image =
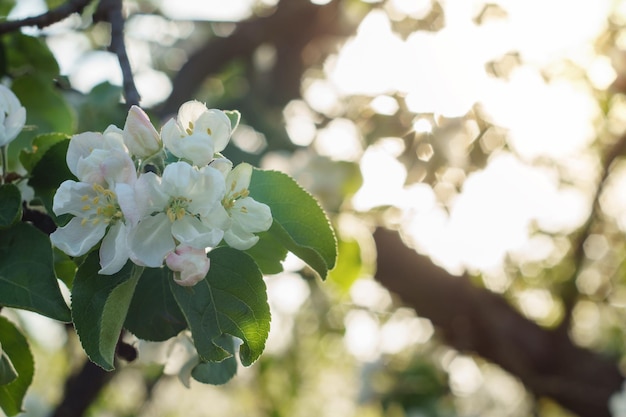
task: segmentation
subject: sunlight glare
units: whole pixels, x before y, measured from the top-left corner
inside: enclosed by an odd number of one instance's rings
[[[374,96],[396,91],[396,81],[400,72],[401,60],[403,53],[403,42],[397,35],[392,32],[390,22],[384,11],[374,10],[365,17],[359,26],[356,37],[348,40],[341,50],[336,60],[327,62],[326,68],[329,78],[344,95],[359,94]]]

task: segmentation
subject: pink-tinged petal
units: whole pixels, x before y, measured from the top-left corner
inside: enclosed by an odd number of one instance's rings
[[[176,250],[168,255],[166,259],[166,264],[171,270],[175,272],[175,282],[182,286],[192,286],[205,278],[210,267],[210,261],[203,249],[196,249],[189,246],[179,245]]]
[[[148,116],[140,107],[133,105],[129,110],[123,131],[123,139],[126,146],[132,154],[140,158],[144,158],[156,154],[161,148],[161,140],[158,133],[152,124]]]
[[[194,247],[198,249],[202,249],[215,246],[222,240],[224,232],[222,230],[209,227],[193,216],[186,216],[181,219],[173,222],[171,228],[172,235],[182,244]]]
[[[99,242],[105,234],[107,225],[101,222],[94,225],[92,222],[86,222],[83,224],[82,219],[75,217],[66,225],[58,229],[50,235],[52,244],[70,256],[80,256],[85,254]]]
[[[99,253],[101,269],[99,270],[99,274],[107,275],[111,275],[116,273],[123,268],[129,258],[129,252],[127,244],[127,228],[123,223],[119,222],[109,228],[109,230],[102,241]]]
[[[100,170],[104,179],[111,188],[118,183],[122,183],[133,184],[137,178],[137,173],[133,162],[128,153],[115,149],[110,152],[110,156],[103,160],[100,166]]]
[[[140,265],[151,267],[160,267],[168,254],[174,250],[176,246],[171,233],[171,224],[164,213],[160,213],[154,216],[145,218],[140,221],[138,225],[129,231],[128,242],[131,253],[131,259]]]

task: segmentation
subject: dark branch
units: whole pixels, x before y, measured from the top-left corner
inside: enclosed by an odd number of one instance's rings
[[[87,409],[94,401],[108,381],[111,379],[114,373],[108,372],[87,360],[79,372],[72,376],[66,381],[64,397],[56,409],[51,417],[80,417],[84,416]]]
[[[41,29],[41,28],[46,27],[62,20],[74,13],[80,13],[89,4],[91,0],[70,0],[60,6],[45,13],[37,16],[29,17],[24,19],[4,22],[0,23],[0,34],[2,34],[18,30],[23,27],[35,26]]]
[[[613,393],[620,390],[623,379],[615,362],[599,354],[576,346],[565,332],[548,330],[527,319],[507,303],[501,296],[474,286],[466,276],[455,277],[433,264],[430,260],[404,245],[398,233],[378,228],[374,235],[378,252],[377,271],[376,278],[388,289],[399,296],[405,304],[415,309],[419,315],[430,319],[451,346],[461,351],[473,352],[498,365],[520,379],[528,389],[536,395],[549,397],[582,417],[609,417],[608,400]]]
[[[354,26],[340,22],[340,0],[335,0],[323,6],[313,4],[308,0],[281,0],[276,9],[271,15],[255,18],[239,23],[234,33],[225,38],[213,37],[192,54],[173,79],[173,91],[159,111],[162,118],[175,113],[180,105],[191,98],[208,76],[219,73],[225,66],[239,59],[248,60],[260,45],[269,44],[275,46],[277,53],[277,61],[272,78],[265,83],[269,91],[261,97],[255,98],[273,105],[282,106],[300,94],[300,82],[305,69],[309,63],[304,62],[303,51],[312,40],[335,36],[347,36],[353,32]]]
[[[124,38],[124,28],[125,20],[122,11],[122,0],[101,0],[94,16],[94,21],[105,21],[110,23],[111,27],[111,41],[109,50],[117,55],[123,77],[123,90],[127,106],[138,105],[141,99],[135,84],[131,66],[127,53]]]

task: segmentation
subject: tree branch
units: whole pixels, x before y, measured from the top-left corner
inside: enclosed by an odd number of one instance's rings
[[[582,417],[610,417],[608,402],[611,395],[619,390],[623,379],[615,362],[599,354],[576,346],[565,332],[545,329],[524,317],[500,296],[472,285],[467,276],[455,277],[433,264],[430,260],[404,245],[398,233],[379,228],[374,235],[378,252],[378,258],[376,279],[421,316],[430,319],[451,346],[461,351],[473,352],[498,365],[520,379],[529,390],[538,396],[547,396]]]
[[[300,83],[305,66],[302,53],[306,45],[313,40],[329,36],[347,36],[355,29],[349,25],[340,26],[339,21],[339,8],[340,0],[334,0],[322,6],[313,4],[308,0],[281,0],[276,9],[270,16],[257,17],[237,24],[236,30],[226,38],[213,37],[192,54],[173,79],[173,87],[172,92],[159,111],[160,116],[165,117],[176,112],[181,104],[192,97],[204,80],[210,75],[219,73],[225,66],[239,59],[250,59],[257,48],[264,44],[274,45],[277,51],[277,61],[272,79],[265,83],[266,94],[261,97],[255,97],[261,102],[282,106],[295,97],[300,95]],[[252,83],[256,80],[248,80]]]
[[[0,23],[0,34],[2,34],[18,30],[23,27],[35,26],[41,29],[42,28],[51,25],[64,19],[74,13],[80,13],[89,4],[91,0],[70,0],[60,6],[45,13],[37,16],[29,17],[24,19],[4,22]]]
[[[125,20],[122,11],[122,0],[101,0],[94,16],[94,21],[106,21],[110,23],[111,27],[111,41],[109,50],[117,55],[123,77],[123,89],[127,107],[134,105],[138,105],[141,99],[135,84],[132,70],[126,49],[124,38],[124,28]]]

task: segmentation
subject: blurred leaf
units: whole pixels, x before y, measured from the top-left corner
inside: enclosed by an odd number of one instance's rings
[[[225,384],[235,376],[237,371],[237,362],[234,356],[231,356],[220,362],[202,362],[194,367],[190,375],[196,380],[202,383],[217,385]],[[222,347],[232,355],[234,355],[235,346],[233,338],[227,335],[223,335],[214,341],[215,343]]]
[[[72,316],[77,334],[85,351],[92,362],[109,371],[114,369],[114,356],[117,343],[142,269],[129,261],[121,271],[113,275],[99,275],[99,255],[97,251],[93,251],[78,268],[72,290]]]
[[[27,128],[9,145],[9,161],[17,161],[21,150],[25,148],[30,149],[34,137],[40,134],[47,134],[51,132],[58,132],[68,134],[72,134],[75,128],[75,116],[74,111],[65,99],[55,88],[51,79],[45,77],[40,73],[32,75],[26,74],[15,78],[11,87],[13,91],[27,110]]]
[[[58,7],[66,2],[65,0],[46,0],[46,2],[48,9],[53,9],[57,7]]]
[[[60,133],[47,133],[35,137],[32,144],[32,148],[30,150],[24,149],[21,151],[19,157],[22,164],[27,171],[31,172],[44,155],[52,146],[69,138],[66,134]]]
[[[0,385],[5,385],[15,380],[18,376],[17,372],[15,368],[7,354],[3,351],[1,341],[0,339]]]
[[[104,131],[111,124],[123,127],[127,114],[126,108],[121,102],[122,92],[122,88],[111,84],[106,81],[93,87],[91,91],[85,96],[81,96],[78,101],[73,104],[79,114],[78,121],[78,131]]]
[[[22,412],[22,404],[26,391],[32,382],[34,371],[34,364],[32,355],[26,339],[15,326],[15,325],[4,317],[0,316],[0,341],[3,351],[11,360],[17,374],[17,378],[8,384],[4,385],[0,385],[0,407],[7,416],[13,416]]]
[[[282,261],[285,259],[288,251],[273,235],[268,232],[263,232],[258,234],[259,240],[253,247],[245,251],[249,255],[254,259],[263,274],[275,274],[283,271]]]
[[[54,272],[52,260],[52,249],[48,236],[31,225],[26,223],[19,223],[8,229],[0,231],[0,305],[33,311],[59,321],[67,322],[71,320],[70,312],[61,294]]]
[[[6,20],[6,18],[9,13],[15,5],[15,0],[1,0],[0,3],[0,20]]]
[[[6,50],[9,72],[14,75],[32,74],[36,73],[43,76],[51,81],[55,77],[59,75],[59,67],[54,56],[48,47],[44,39],[25,35],[20,32],[13,32],[2,37],[3,42]]]
[[[355,281],[360,277],[363,270],[361,249],[359,243],[355,240],[345,240],[340,238],[338,242],[338,251],[337,266],[329,273],[329,279],[338,285],[342,291],[347,292]]]
[[[19,189],[14,184],[5,184],[0,187],[0,200],[2,203],[0,206],[0,229],[7,228],[21,218],[22,201]]]
[[[221,362],[233,355],[217,343],[224,333],[240,338],[244,342],[240,349],[240,358],[244,366],[249,366],[258,358],[264,349],[269,330],[270,314],[263,277],[253,259],[243,252],[227,247],[213,249],[209,254],[211,265],[207,277],[192,287],[183,287],[170,280],[170,286],[191,330],[195,345],[202,361]]]
[[[290,251],[303,260],[317,272],[321,278],[325,280],[328,270],[334,267],[337,255],[337,247],[335,235],[328,219],[316,200],[296,183],[292,178],[282,172],[254,169],[249,189],[251,197],[260,202],[267,204],[271,209],[274,220],[269,233]]]
[[[175,336],[188,326],[170,288],[169,281],[173,279],[172,272],[166,268],[146,268],[138,283],[132,300],[130,304],[124,327],[140,339],[152,341],[163,341]]]
[[[32,170],[30,179],[27,183],[34,189],[36,197],[40,198],[48,213],[57,224],[62,224],[55,215],[52,210],[53,198],[56,191],[62,182],[68,179],[74,178],[66,163],[66,156],[69,140],[63,140],[51,146],[39,160]],[[66,215],[61,217],[66,218],[70,216]]]

